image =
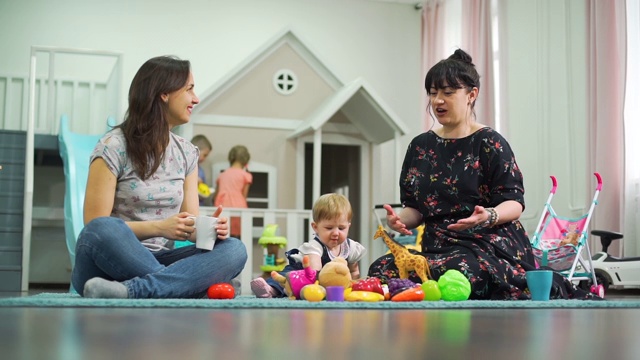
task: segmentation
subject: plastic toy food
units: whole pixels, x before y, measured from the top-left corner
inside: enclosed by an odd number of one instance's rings
[[[375,292],[384,295],[384,291],[383,291],[381,283],[379,278],[374,277],[370,277],[370,278],[358,280],[351,285],[352,290],[357,291],[366,291]]]
[[[306,285],[301,289],[300,294],[300,299],[305,300],[312,302],[318,302],[323,300],[326,296],[326,292],[325,288],[319,285],[317,280],[314,284]]]
[[[388,284],[383,284],[382,287],[383,292],[385,301],[390,300],[390,296],[391,296],[389,291]]]
[[[219,284],[214,284],[209,287],[207,291],[207,295],[209,299],[233,299],[235,296],[235,290],[231,284],[225,283],[217,283]]]
[[[462,301],[468,299],[471,291],[471,287],[468,279],[460,272],[453,269],[448,270],[439,278],[438,283],[443,300],[448,301]]]
[[[200,183],[198,186],[198,190],[199,194],[203,196],[203,197],[207,197],[211,195],[211,191],[210,187],[206,184],[204,183]]]
[[[416,286],[402,291],[391,297],[391,301],[397,302],[412,301],[423,301],[425,294],[423,290],[420,286]]]
[[[345,289],[345,301],[348,301],[352,302],[356,301],[373,302],[384,301],[384,296],[380,294],[374,292],[366,291],[354,291],[350,288]]]
[[[419,286],[419,285],[410,280],[406,279],[392,278],[388,280],[388,288],[391,299],[397,294],[405,290]]]
[[[425,301],[437,301],[441,300],[442,297],[440,289],[437,281],[433,280],[428,280],[421,285],[425,295],[424,298]]]

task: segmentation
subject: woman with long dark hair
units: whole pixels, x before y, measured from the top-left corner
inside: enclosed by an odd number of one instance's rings
[[[193,107],[200,102],[194,91],[194,82],[189,61],[167,56],[151,58],[141,66],[132,81],[129,92],[129,105],[124,122],[105,134],[96,146],[91,156],[84,206],[85,227],[79,236],[76,248],[76,260],[72,276],[72,285],[81,296],[95,298],[203,298],[209,286],[215,283],[229,282],[241,272],[247,260],[246,250],[240,240],[228,237],[228,219],[221,216],[222,206],[213,215],[218,218],[216,243],[212,251],[198,249],[194,246],[173,248],[173,240],[194,240],[195,222],[193,217],[199,214],[198,185],[198,164],[199,150],[189,141],[171,132],[174,127],[188,123]]]

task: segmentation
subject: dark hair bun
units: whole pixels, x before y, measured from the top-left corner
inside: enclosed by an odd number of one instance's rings
[[[460,49],[457,49],[449,58],[449,59],[461,61],[469,64],[474,65],[472,61],[472,57],[464,51]]]

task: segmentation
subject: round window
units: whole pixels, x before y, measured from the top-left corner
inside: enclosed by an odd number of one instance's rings
[[[286,69],[283,69],[276,71],[273,77],[273,83],[275,90],[279,93],[283,95],[289,95],[296,91],[298,83],[297,77],[293,71]]]

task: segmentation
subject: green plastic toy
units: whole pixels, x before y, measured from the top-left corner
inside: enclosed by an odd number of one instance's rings
[[[279,249],[286,247],[287,241],[285,237],[277,235],[278,224],[266,224],[262,234],[257,243],[265,249],[264,261],[262,266],[260,268],[266,277],[270,277],[271,271],[282,271],[286,264],[284,259],[278,259]]]
[[[451,269],[448,270],[439,278],[438,283],[441,293],[442,299],[446,301],[463,301],[468,299],[471,291],[470,281],[458,270]]]
[[[428,280],[421,284],[423,290],[425,294],[424,300],[427,301],[437,301],[441,300],[442,296],[439,286],[438,282],[434,280]]]

